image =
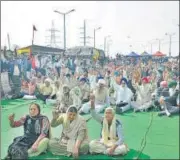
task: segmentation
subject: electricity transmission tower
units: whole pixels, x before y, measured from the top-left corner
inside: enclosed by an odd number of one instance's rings
[[[56,33],[58,32],[59,34],[60,31],[56,29],[55,30],[54,21],[52,21],[52,24],[51,29],[46,30],[49,32],[50,32],[50,36],[46,36],[46,39],[49,39],[46,41],[47,45],[47,46],[55,48],[59,48],[61,46],[56,44],[59,44],[62,42],[56,40],[60,38],[60,36],[57,36]]]

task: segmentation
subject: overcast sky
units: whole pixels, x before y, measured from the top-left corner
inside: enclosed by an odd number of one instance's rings
[[[53,12],[54,9],[65,12],[74,8],[76,11],[71,13],[66,17],[67,39],[67,47],[79,46],[83,45],[82,40],[80,40],[80,27],[83,27],[83,20],[86,19],[87,23],[87,36],[93,37],[93,29],[100,26],[103,28],[96,32],[96,46],[103,49],[104,43],[104,37],[111,34],[110,53],[113,55],[118,52],[125,53],[125,54],[133,50],[134,51],[140,53],[144,51],[151,52],[149,41],[153,40],[153,52],[158,51],[158,42],[155,38],[163,39],[161,43],[161,51],[167,55],[169,52],[169,37],[164,35],[167,32],[172,33],[176,33],[172,40],[172,55],[178,55],[179,51],[179,1],[158,1],[160,2],[152,1],[112,1],[91,1],[87,2],[79,1],[43,1],[45,2],[37,1],[22,2],[18,1],[13,2],[7,1],[1,1],[1,46],[8,45],[7,34],[9,32],[11,45],[16,44],[23,47],[31,45],[32,39],[32,25],[34,24],[38,30],[35,34],[34,44],[43,45],[48,45],[48,37],[51,33],[46,30],[50,29],[53,21],[56,29],[60,30],[60,33],[56,33],[57,37],[57,45],[63,48],[63,16]],[[89,45],[93,46],[93,39],[89,39]],[[128,46],[132,45],[132,47]]]

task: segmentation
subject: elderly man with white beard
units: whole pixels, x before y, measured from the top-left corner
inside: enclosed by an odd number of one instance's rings
[[[133,94],[131,90],[127,87],[127,80],[126,78],[122,78],[120,82],[120,85],[116,85],[115,89],[116,91],[116,112],[118,113],[122,113],[131,109],[131,100],[133,96]]]
[[[94,90],[93,93],[95,97],[96,101],[95,99],[95,111],[98,113],[102,112],[104,109],[110,106],[109,97],[108,89],[104,86],[106,86],[105,80],[103,79],[99,79],[97,86]],[[83,105],[79,112],[80,112],[80,114],[86,113],[84,114],[86,114],[90,112],[90,106],[91,108],[90,102],[84,104]]]

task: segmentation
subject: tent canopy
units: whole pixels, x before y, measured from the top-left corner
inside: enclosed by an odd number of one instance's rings
[[[132,52],[130,53],[126,56],[131,57],[139,57],[141,55],[136,54],[138,53]]]
[[[148,52],[144,51],[141,55],[142,56],[151,56]]]
[[[159,57],[166,56],[166,55],[159,51],[158,51],[152,55],[155,56]]]

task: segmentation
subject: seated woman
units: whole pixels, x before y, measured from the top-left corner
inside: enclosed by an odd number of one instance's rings
[[[71,97],[72,95],[73,102],[73,106],[75,106],[78,110],[80,108],[82,104],[82,99],[81,101],[82,94],[81,89],[77,86],[78,87],[74,87],[70,92]]]
[[[105,80],[104,79],[100,79],[98,82],[97,88],[94,90],[94,94],[96,98],[95,107],[96,112],[98,113],[102,112],[105,108],[110,106],[109,97],[108,89],[104,86],[107,84],[105,84]],[[89,113],[90,109],[90,102],[84,104],[83,105],[79,112],[81,113],[85,113],[85,114]]]
[[[21,89],[20,93],[21,91],[21,95],[23,98],[24,95],[28,95],[29,90],[28,83],[27,81],[23,80],[22,79]]]
[[[50,84],[50,80],[48,79],[45,80],[45,85],[43,86],[42,87],[39,91],[41,93],[36,95],[36,96],[39,100],[40,99],[45,102],[47,98],[48,99],[52,93],[53,90]]]
[[[46,151],[50,135],[50,126],[48,118],[45,116],[40,114],[40,107],[38,104],[34,103],[32,105],[31,103],[29,110],[29,114],[23,117],[19,120],[17,121],[14,120],[14,114],[13,114],[9,116],[10,126],[14,128],[17,127],[23,126],[24,128],[24,135],[19,137],[16,137],[11,145],[9,146],[7,159],[26,159],[29,157],[37,156]]]
[[[62,93],[61,94],[57,100],[57,104],[58,102],[57,107],[57,112],[67,113],[66,112],[69,106],[73,104],[73,99],[71,94],[70,93],[70,88],[66,85],[64,85],[62,89]]]
[[[122,155],[126,154],[129,150],[127,146],[127,145],[124,144],[124,138],[122,132],[122,126],[120,122],[120,121],[115,118],[115,113],[114,109],[110,107],[106,108],[105,112],[105,116],[104,118],[99,115],[95,112],[95,97],[93,96],[91,96],[91,114],[94,119],[102,125],[101,135],[101,139],[99,140],[95,140],[91,141],[89,145],[90,149],[91,150],[89,150],[91,154],[98,153],[112,155]]]
[[[53,90],[50,96],[48,98],[50,99],[46,99],[46,105],[47,103],[52,104],[56,104],[56,100],[60,92],[61,86],[59,81],[55,81],[53,85],[52,83],[52,90]]]
[[[34,79],[32,79],[28,85],[29,89],[28,87],[29,91],[29,95],[34,95],[35,94],[36,84],[36,80]]]
[[[51,99],[56,99],[57,98],[57,94],[60,90],[60,82],[59,81],[55,81],[53,85],[52,86],[53,91],[52,92],[50,96],[48,97]]]
[[[55,139],[50,139],[48,146],[48,150],[53,153],[51,154],[58,155],[71,156],[71,155],[75,158],[76,158],[80,155],[78,154],[87,154],[89,149],[88,140],[87,126],[86,121],[82,116],[78,115],[77,110],[75,106],[70,106],[72,107],[69,107],[66,113],[67,114],[60,114],[60,115],[55,111],[53,111],[53,118],[51,122],[51,127],[56,127],[61,124],[62,124],[63,129],[62,132],[60,139],[54,138]]]
[[[26,92],[25,94],[25,91],[23,95],[22,93],[23,99],[33,100],[31,99],[36,99],[35,92],[36,88],[36,84],[35,79],[33,79],[31,80],[30,81],[28,84],[28,87]]]
[[[116,87],[116,106],[117,104],[116,111],[118,113],[122,113],[131,109],[131,98],[133,97],[133,93],[131,91],[127,86],[127,80],[126,78],[122,78],[120,82],[121,85],[119,86],[118,84]]]
[[[86,102],[90,101],[89,100],[90,91],[90,87],[87,83],[87,79],[83,77],[84,78],[80,78],[79,83],[79,87],[81,90],[82,95],[81,98],[83,103]]]

